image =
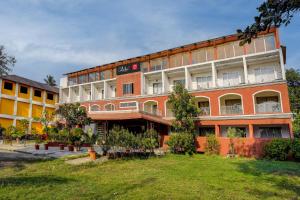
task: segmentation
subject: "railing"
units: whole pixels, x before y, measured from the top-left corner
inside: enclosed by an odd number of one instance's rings
[[[238,104],[234,105],[228,106],[221,106],[221,114],[224,115],[240,114],[242,114],[243,113],[242,106]]]
[[[272,113],[281,112],[281,107],[280,103],[276,102],[263,102],[265,103],[257,104],[255,106],[257,114],[258,113]]]
[[[200,107],[199,110],[200,108],[200,112],[199,116],[206,116],[210,115],[210,107]]]

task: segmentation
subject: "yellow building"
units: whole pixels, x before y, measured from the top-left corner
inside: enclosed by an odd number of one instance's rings
[[[17,126],[20,119],[28,119],[30,122],[29,128],[36,128],[40,133],[42,130],[42,125],[33,119],[37,117],[40,117],[45,110],[51,113],[55,110],[55,105],[58,101],[58,88],[24,78],[19,76],[13,75],[8,75],[0,77],[0,125],[5,128],[9,127],[11,125]]]

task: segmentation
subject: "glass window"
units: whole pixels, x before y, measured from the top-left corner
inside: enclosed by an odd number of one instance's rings
[[[153,94],[161,94],[162,92],[162,83],[153,83]]]
[[[13,88],[13,84],[10,82],[4,82],[4,89],[8,90],[12,90]]]
[[[267,35],[269,36],[265,36],[266,50],[268,51],[276,49],[275,48],[275,40],[274,35]]]
[[[79,84],[86,83],[88,80],[88,75],[80,75],[78,78],[78,82]]]
[[[214,60],[214,48],[212,47],[208,48],[206,50],[206,60],[209,61]]]
[[[134,92],[134,90],[133,83],[128,83],[130,84],[123,84],[123,95],[129,94],[133,94]]]
[[[255,51],[254,44],[253,39],[249,45],[248,43],[244,45],[246,45],[247,54],[251,54],[256,52]]]
[[[281,129],[281,127],[260,127],[259,129],[261,136],[261,138],[282,138]]]
[[[161,70],[167,68],[168,62],[168,61],[167,57],[163,57],[165,58],[158,58],[150,61],[150,71],[154,71]]]
[[[50,93],[47,93],[47,99],[49,100],[53,100],[54,99],[54,95]]]
[[[265,51],[264,42],[264,38],[263,37],[259,37],[259,38],[254,39],[255,45],[256,53],[260,52],[264,52]]]
[[[223,73],[223,86],[229,86],[238,85],[240,82],[239,76],[240,78],[239,72],[225,72],[227,73]]]
[[[190,63],[190,54],[187,52],[182,54],[183,65],[189,65]]]
[[[206,88],[210,88],[210,87],[212,80],[212,76],[205,76],[201,77],[197,77],[196,79],[197,83],[197,89]]]
[[[97,72],[92,72],[94,73],[90,73],[89,76],[89,81],[92,82],[97,80]]]
[[[170,65],[171,69],[173,67],[177,67],[182,66],[183,62],[182,64],[182,54],[177,54],[170,56]]]
[[[173,81],[174,85],[175,86],[179,84],[183,85],[184,87],[185,85],[185,80],[183,79],[179,79],[181,80],[175,80]]]
[[[213,127],[199,127],[198,132],[199,136],[205,136],[214,135],[215,133],[215,128]]]
[[[28,88],[24,86],[21,86],[20,89],[20,93],[27,94],[28,92]]]
[[[271,67],[262,67],[256,68],[254,69],[255,79],[256,82],[264,82],[273,81],[275,79],[274,68],[270,66]]]
[[[234,47],[234,56],[240,56],[244,54],[244,50],[243,46],[241,46],[239,45],[240,41],[236,41],[236,43],[235,41],[233,45]]]
[[[77,84],[77,77],[69,77],[68,80],[68,85],[73,85]]]
[[[217,52],[218,56],[217,54],[218,58],[218,59],[222,59],[226,58],[225,50],[224,46],[225,48],[225,45],[220,45],[218,46],[217,47]]]
[[[233,44],[232,42],[225,44],[224,47],[226,58],[234,57],[234,53]]]
[[[200,49],[192,51],[192,64],[204,62],[206,62],[206,50],[207,49],[204,48]]]
[[[105,78],[105,76],[104,71],[101,71],[100,74],[100,80],[104,80]]]
[[[148,64],[150,63],[146,62],[142,62],[140,65],[141,67],[141,71],[144,72],[148,72]]]
[[[39,97],[41,97],[41,91],[39,90],[34,90],[34,96]]]
[[[133,107],[137,107],[137,102],[121,102],[120,104],[120,108]]]

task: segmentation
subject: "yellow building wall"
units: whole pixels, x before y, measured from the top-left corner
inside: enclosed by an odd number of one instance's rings
[[[38,97],[34,95],[34,89],[33,92],[33,97],[32,97],[34,101],[41,102],[43,102],[44,92],[43,90],[41,93],[41,97]]]
[[[49,104],[55,105],[53,104],[55,104],[55,100],[56,96],[54,93],[53,98],[53,100],[51,100],[47,99],[47,95],[46,98],[46,103]]]
[[[27,94],[22,93],[20,92],[21,86],[20,84],[19,86],[18,97],[26,99],[30,99],[30,87],[26,86],[23,87],[27,87],[28,91],[27,89]]]
[[[0,118],[0,123],[2,128],[3,127],[7,129],[9,126],[13,125],[13,120],[12,119]]]
[[[0,101],[0,114],[2,114],[13,115],[14,113],[14,100],[6,99],[2,98]]]
[[[56,110],[54,108],[50,108],[46,107],[45,110],[50,114],[54,114],[52,113]]]
[[[15,92],[16,84],[10,81],[7,81],[3,80],[2,83],[2,94],[11,95],[11,96],[15,96]],[[8,90],[4,89],[4,83],[7,82],[13,83],[13,87],[12,90]]]
[[[29,111],[30,105],[29,103],[19,102],[17,104],[17,116],[28,117],[29,117]]]
[[[36,105],[32,105],[32,117],[34,118],[35,117],[40,118],[42,116],[43,108],[42,106]]]
[[[37,122],[32,122],[31,127],[31,128],[36,130],[38,133],[42,134],[42,132],[43,128],[41,123]]]

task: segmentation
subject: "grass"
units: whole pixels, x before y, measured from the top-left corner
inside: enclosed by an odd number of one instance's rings
[[[240,158],[236,159],[229,159],[216,156],[196,155],[192,157],[179,155],[169,155],[162,158],[151,158],[147,160],[121,160],[111,161],[101,164],[92,163],[78,166],[73,166],[65,164],[63,159],[47,161],[42,161],[30,163],[25,163],[23,167],[16,167],[12,166],[6,167],[0,169],[0,199],[113,199],[231,199],[297,199],[300,195],[300,163],[267,161],[244,159]]]

